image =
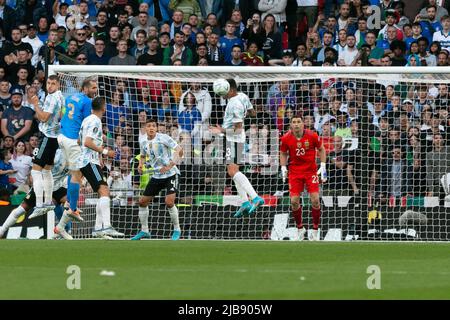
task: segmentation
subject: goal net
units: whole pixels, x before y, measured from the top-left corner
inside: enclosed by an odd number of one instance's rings
[[[324,68],[265,67],[261,68],[237,67],[138,67],[52,66],[51,71],[59,75],[65,96],[79,91],[82,81],[89,76],[99,81],[99,94],[107,100],[107,111],[103,120],[106,145],[117,152],[114,160],[103,159],[111,193],[112,225],[129,238],[140,230],[137,201],[153,173],[151,167],[145,167],[143,175],[138,173],[139,144],[145,137],[144,123],[149,116],[157,119],[159,132],[169,134],[183,148],[184,156],[180,169],[177,200],[183,239],[249,239],[296,240],[298,233],[291,213],[288,184],[282,182],[279,163],[279,139],[289,128],[289,119],[295,114],[302,114],[305,128],[316,131],[321,138],[327,152],[328,181],[321,185],[321,215],[320,236],[322,240],[408,240],[427,241],[450,240],[450,173],[449,70],[445,68]],[[246,141],[243,153],[246,163],[239,168],[249,179],[259,195],[265,200],[265,205],[250,217],[233,218],[241,203],[232,180],[227,176],[223,138],[212,134],[208,127],[222,123],[226,101],[212,92],[212,82],[219,78],[235,78],[240,90],[250,97],[257,114],[245,120]],[[153,239],[169,239],[173,227],[161,193],[150,206],[149,227]],[[80,201],[85,223],[74,223],[73,234],[75,238],[90,238],[93,230],[97,197],[87,185],[81,189]],[[308,194],[304,192],[301,198],[304,226],[312,231],[311,207]]]

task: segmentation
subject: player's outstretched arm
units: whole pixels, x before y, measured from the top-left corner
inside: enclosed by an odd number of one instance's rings
[[[320,167],[317,173],[318,175],[320,174],[322,183],[327,181],[326,161],[326,151],[324,146],[322,145],[318,148],[320,160],[321,162]]]

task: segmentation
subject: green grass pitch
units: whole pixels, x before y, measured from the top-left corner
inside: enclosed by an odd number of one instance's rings
[[[279,241],[240,242],[228,241],[71,241],[53,241],[1,240],[0,245],[0,299],[272,299],[450,299],[450,243],[377,243],[373,242],[333,243],[322,242],[318,243]],[[372,265],[379,266],[381,273],[381,290],[368,290],[367,285],[367,268]],[[80,267],[81,290],[68,290],[66,284],[69,276],[66,272],[69,265],[76,265]],[[116,276],[100,276],[102,270],[114,271]]]

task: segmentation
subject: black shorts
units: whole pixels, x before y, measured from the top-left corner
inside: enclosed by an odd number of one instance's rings
[[[84,177],[85,177],[92,188],[94,192],[97,192],[101,185],[107,185],[106,179],[100,166],[92,163],[90,163],[84,167],[80,169],[80,170]]]
[[[176,174],[172,176],[167,178],[159,179],[151,178],[144,191],[143,195],[153,197],[159,194],[162,190],[166,189],[166,195],[169,195],[174,193],[178,193],[178,175]]]
[[[33,209],[36,205],[36,196],[34,191],[32,187],[26,196],[23,201],[26,205]],[[59,204],[64,197],[66,197],[67,193],[67,189],[63,187],[62,187],[57,190],[53,192],[52,197],[55,202]]]
[[[225,150],[225,156],[226,164],[243,164],[245,163],[244,154],[244,143],[232,142],[231,142],[224,138],[225,142],[225,147],[224,152]]]
[[[55,157],[56,152],[59,147],[58,143],[57,138],[51,138],[44,136],[38,148],[33,151],[33,157],[32,162],[40,166],[40,167],[44,167],[47,165],[53,165]]]

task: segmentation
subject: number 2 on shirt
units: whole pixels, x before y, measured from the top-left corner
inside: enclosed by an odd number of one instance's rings
[[[74,105],[72,103],[68,103],[67,107],[69,110],[68,115],[69,119],[73,120],[71,119],[73,119],[74,111]]]

